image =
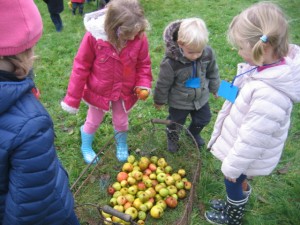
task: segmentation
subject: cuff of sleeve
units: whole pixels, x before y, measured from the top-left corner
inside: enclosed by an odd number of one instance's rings
[[[62,109],[68,112],[69,113],[74,114],[78,113],[79,109],[72,107],[68,105],[64,102],[62,100],[61,105]]]

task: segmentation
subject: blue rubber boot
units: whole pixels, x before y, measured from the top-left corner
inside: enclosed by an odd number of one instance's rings
[[[81,150],[84,160],[87,164],[91,164],[91,163],[95,164],[99,160],[98,156],[95,160],[96,154],[92,148],[92,143],[94,138],[94,134],[89,134],[84,132],[83,130],[83,126],[82,125],[80,129],[81,133],[81,142],[82,140]]]
[[[119,132],[115,131],[116,149],[116,153],[117,159],[121,162],[125,162],[127,159],[129,154],[128,153],[127,136],[127,132]]]

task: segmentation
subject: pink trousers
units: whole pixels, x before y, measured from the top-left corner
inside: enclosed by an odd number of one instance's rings
[[[129,113],[125,111],[122,104],[123,100],[120,100],[116,101],[111,101],[112,121],[115,130],[118,131],[127,131],[128,129],[128,115]],[[99,126],[102,122],[106,112],[100,109],[98,109],[92,106],[90,106],[88,110],[88,111],[85,123],[83,129],[83,131],[89,134],[92,134],[96,132]]]

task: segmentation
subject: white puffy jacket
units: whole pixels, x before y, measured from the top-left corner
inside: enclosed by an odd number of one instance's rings
[[[286,64],[268,68],[258,72],[255,70],[236,79],[234,85],[239,87],[239,93],[234,103],[225,101],[221,110],[218,115],[211,138],[208,145],[213,155],[222,161],[222,165],[221,170],[226,177],[237,178],[242,174],[250,176],[267,175],[271,173],[279,162],[289,130],[290,120],[293,104],[300,101],[300,47],[292,44],[288,56],[285,58]],[[253,68],[247,64],[238,64],[238,75]]]

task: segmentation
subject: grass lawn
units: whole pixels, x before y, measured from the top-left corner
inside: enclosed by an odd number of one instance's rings
[[[60,33],[56,32],[44,2],[39,0],[35,0],[43,17],[44,27],[44,33],[36,48],[37,60],[34,65],[36,76],[35,81],[42,94],[41,101],[53,118],[57,138],[56,143],[58,155],[69,174],[70,184],[73,184],[80,174],[86,167],[82,158],[80,150],[80,141],[79,128],[84,122],[87,110],[86,104],[82,104],[78,115],[69,115],[60,108],[60,101],[64,97],[68,83],[73,60],[85,31],[83,25],[83,19],[80,15],[73,16],[67,5],[68,0],[64,0],[66,10],[61,14],[65,29]],[[236,64],[242,60],[232,48],[227,43],[225,34],[229,23],[236,14],[246,7],[258,1],[250,0],[156,0],[141,0],[152,29],[147,32],[149,39],[154,81],[154,85],[158,75],[160,62],[164,55],[164,46],[162,35],[165,26],[173,20],[191,17],[201,17],[206,23],[210,33],[210,44],[215,50],[222,79],[232,79],[236,71]],[[282,158],[278,166],[270,176],[254,178],[251,182],[253,190],[245,215],[244,224],[251,225],[293,225],[300,224],[300,153],[299,149],[300,143],[300,108],[299,104],[294,107],[289,137],[284,150]],[[207,224],[203,216],[205,209],[209,207],[207,203],[213,197],[223,198],[225,194],[222,175],[220,171],[220,162],[214,158],[208,151],[201,151],[202,167],[199,181],[196,185],[197,193],[191,217],[191,225]],[[151,96],[147,101],[140,101],[132,111],[130,117],[130,126],[134,127],[153,118],[165,119],[167,115],[167,108],[157,111],[153,106],[153,100]],[[291,30],[291,39],[293,43],[300,45],[300,13],[300,0],[277,0],[276,2],[281,6],[289,17]],[[94,149],[100,149],[113,137],[113,130],[111,122],[111,116],[108,114],[96,134]],[[203,136],[207,142],[210,137],[215,119],[224,101],[222,98],[215,99],[211,98],[210,103],[213,114],[212,122],[203,130]],[[91,12],[97,9],[95,1],[85,5],[85,13]],[[114,163],[116,168],[120,168],[121,163],[107,160],[106,165]],[[150,224],[158,224],[154,222]]]

